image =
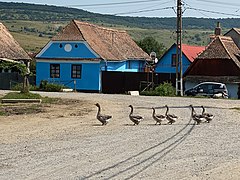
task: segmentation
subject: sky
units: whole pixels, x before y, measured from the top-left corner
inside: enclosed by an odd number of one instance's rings
[[[104,14],[109,14],[123,16],[153,17],[176,17],[176,8],[177,0],[90,0],[92,1],[86,0],[52,0],[3,0],[3,2],[19,2],[39,4],[44,4],[60,6],[71,7],[86,10],[92,12]],[[186,0],[182,0],[183,4],[183,17],[223,18],[240,18],[240,1],[238,0]]]

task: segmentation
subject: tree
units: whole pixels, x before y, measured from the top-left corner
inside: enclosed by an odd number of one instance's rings
[[[145,52],[149,54],[154,51],[155,52],[156,52],[158,60],[165,52],[166,50],[166,47],[161,43],[160,43],[157,41],[152,37],[145,37],[145,38],[137,42],[137,43]]]

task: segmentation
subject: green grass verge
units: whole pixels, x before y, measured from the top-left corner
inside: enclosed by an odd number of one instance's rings
[[[23,106],[24,105],[12,104],[4,104],[4,105],[0,103],[0,116],[18,115],[25,114],[34,114],[42,112],[44,112],[44,109],[42,109],[42,104],[32,104],[30,103]],[[41,95],[32,93],[23,93],[15,92],[11,92],[6,95],[0,98],[0,100],[3,99],[42,99],[42,103],[47,104],[63,104],[63,100],[60,98],[56,98],[42,97]]]
[[[11,92],[1,98],[2,99],[41,99],[42,97],[41,95],[32,93],[23,93],[15,92]]]

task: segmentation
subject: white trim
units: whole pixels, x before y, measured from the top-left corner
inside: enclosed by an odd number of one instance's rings
[[[50,41],[46,44],[48,45],[44,45],[46,46],[36,55],[36,58],[41,57],[44,52],[52,45],[52,41]]]

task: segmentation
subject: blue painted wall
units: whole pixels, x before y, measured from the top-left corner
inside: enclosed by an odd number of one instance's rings
[[[130,72],[142,72],[144,67],[145,61],[137,60],[127,60],[125,61],[120,61],[122,62],[114,61],[108,61],[107,64],[107,69],[105,70],[109,71],[113,71]]]
[[[176,54],[176,47],[178,46],[174,45],[163,55],[163,56],[158,62],[156,65],[155,70],[156,73],[176,73],[176,67],[172,67],[171,65],[172,59],[172,54]],[[183,63],[183,73],[185,72],[190,65],[191,63],[183,53],[182,61]]]
[[[66,84],[67,87],[74,89],[74,84],[73,80],[76,80],[76,89],[79,90],[86,90],[99,91],[101,90],[100,75],[100,70],[102,63],[99,62],[97,63],[74,62],[37,62],[36,65],[36,84],[39,85],[41,80],[48,80],[46,81],[62,84]],[[72,64],[81,64],[82,68],[81,79],[73,78],[71,78],[71,72]],[[60,64],[60,78],[50,78],[50,64]]]
[[[100,58],[99,55],[98,55],[92,50],[91,49],[86,42],[82,41],[75,41],[77,42],[67,41],[62,42],[56,41],[50,41],[46,46],[36,57],[37,58],[88,58]]]

